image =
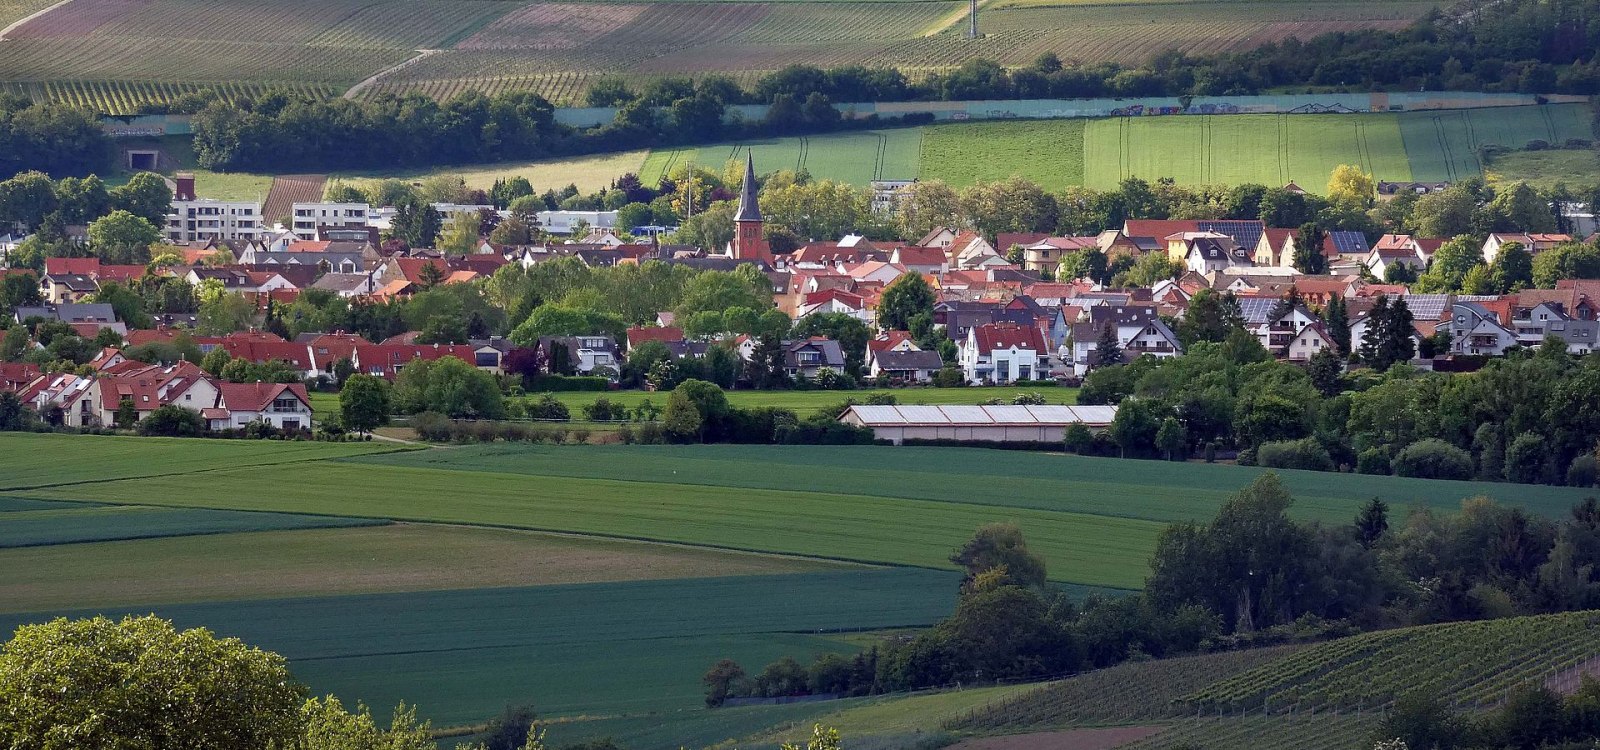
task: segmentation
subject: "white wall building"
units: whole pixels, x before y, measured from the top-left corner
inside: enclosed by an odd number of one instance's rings
[[[585,224],[591,229],[602,229],[615,228],[617,212],[613,211],[543,211],[536,215],[541,228],[552,234],[571,234],[580,223]]]
[[[312,203],[296,203],[292,204],[291,230],[295,236],[302,240],[309,241],[318,240],[318,228],[347,229],[367,229],[371,206],[366,203],[337,203],[316,202]]]

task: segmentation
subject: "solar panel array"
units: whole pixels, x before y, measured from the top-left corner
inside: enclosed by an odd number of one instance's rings
[[[1371,250],[1363,233],[1356,231],[1344,231],[1331,231],[1329,234],[1336,251],[1340,253],[1361,253]]]
[[[1256,247],[1264,231],[1264,224],[1259,221],[1225,221],[1199,221],[1199,230],[1224,234],[1234,239],[1241,247],[1252,249]]]
[[[865,426],[956,425],[1042,425],[1079,423],[1092,424],[1109,424],[1115,417],[1117,407],[1108,405],[1032,405],[1028,406],[1014,405],[983,406],[951,405],[934,406],[914,405],[857,405],[851,408]]]

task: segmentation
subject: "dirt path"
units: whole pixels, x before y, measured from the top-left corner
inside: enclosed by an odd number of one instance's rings
[[[354,85],[341,96],[345,99],[355,99],[360,93],[374,84],[382,77],[397,72],[441,51],[437,49],[423,49],[418,51],[417,55],[378,72]]]
[[[1110,750],[1145,738],[1161,732],[1166,727],[1156,726],[1130,726],[1124,727],[1089,728],[969,739],[952,746],[950,750]]]
[[[61,7],[72,1],[70,0],[62,0],[12,23],[0,30],[0,41],[6,40],[7,35],[29,22]]]

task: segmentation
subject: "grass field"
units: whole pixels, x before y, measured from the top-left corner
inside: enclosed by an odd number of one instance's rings
[[[1583,189],[1600,182],[1600,154],[1591,149],[1558,149],[1535,151],[1520,151],[1494,157],[1486,169],[1486,176],[1491,183],[1503,183],[1526,182],[1537,187],[1547,189],[1563,184],[1572,189]]]
[[[1454,181],[1482,173],[1484,167],[1478,157],[1477,148],[1490,144],[1519,149],[1535,139],[1557,146],[1572,138],[1589,139],[1593,137],[1590,127],[1591,112],[1586,106],[1569,104],[1538,107],[1520,107],[1495,110],[1467,110],[1407,113],[1397,117],[1414,179],[1421,181]]]
[[[1076,404],[1077,388],[1047,387],[1017,387],[906,388],[889,390],[833,391],[728,391],[727,396],[729,404],[738,408],[787,408],[802,414],[837,405],[850,398],[860,401],[874,393],[888,393],[896,397],[898,403],[911,405],[928,404],[978,404],[997,397],[1008,402],[1020,393],[1040,393],[1049,403]],[[636,390],[603,392],[556,392],[551,395],[574,411],[593,403],[601,397],[634,409],[648,399],[657,407],[665,407],[666,394]],[[529,398],[537,399],[544,394],[535,394]]]
[[[701,704],[700,676],[711,663],[726,656],[757,665],[781,656],[849,650],[839,642],[805,632],[926,624],[950,612],[958,579],[954,573],[907,570],[855,571],[313,598],[129,608],[133,611],[154,611],[184,627],[202,625],[288,656],[295,674],[319,692],[331,691],[349,700],[361,699],[382,711],[404,699],[441,725],[481,721],[507,703],[533,702],[544,717],[592,711],[638,712],[689,709]],[[40,616],[0,616],[0,633]]]
[[[453,168],[448,173],[462,177],[468,187],[489,189],[497,179],[521,176],[540,189],[559,189],[571,183],[586,194],[604,188],[609,188],[615,179],[625,173],[637,171],[648,152],[639,150],[542,162],[505,164],[474,168]],[[384,178],[398,178],[409,181],[419,181],[430,174],[411,171],[367,172],[341,174],[334,177],[359,187]]]
[[[661,545],[569,537],[512,530],[408,524],[352,528],[240,533],[0,550],[0,568],[8,572],[0,584],[0,612],[23,612],[92,606],[101,607],[488,587],[500,587],[799,572],[838,568],[834,563]],[[9,519],[0,523],[0,534],[9,527]]]

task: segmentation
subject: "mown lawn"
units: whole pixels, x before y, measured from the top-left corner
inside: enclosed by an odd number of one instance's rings
[[[1083,183],[1085,178],[1084,145],[1086,120],[1070,120],[961,123],[933,126],[923,129],[922,158],[924,179],[938,179],[959,187],[1023,176],[1052,191]]]
[[[94,606],[119,606],[486,587],[500,587],[799,572],[839,568],[836,563],[622,541],[554,535],[515,530],[409,524],[366,527],[220,534],[0,550],[0,612],[22,612]],[[10,518],[0,522],[0,536],[9,536]],[[175,515],[218,511],[166,511]],[[357,520],[322,517],[324,523]]]

